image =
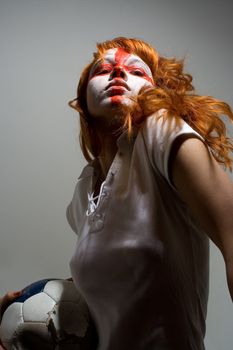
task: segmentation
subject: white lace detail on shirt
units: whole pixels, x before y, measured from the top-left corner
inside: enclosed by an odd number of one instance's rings
[[[105,180],[101,185],[99,195],[95,196],[94,197],[94,192],[90,193],[88,193],[88,208],[86,212],[87,217],[88,216],[92,214],[95,211],[99,204],[101,198],[104,194],[103,191],[103,187],[105,183]]]

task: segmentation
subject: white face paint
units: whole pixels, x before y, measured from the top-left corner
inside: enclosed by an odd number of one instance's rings
[[[129,98],[137,95],[143,86],[152,86],[154,85],[152,73],[148,65],[138,56],[128,53],[122,49],[118,48],[119,49],[111,49],[106,51],[103,60],[99,60],[92,68],[89,77],[89,81],[87,87],[87,104],[89,112],[92,116],[109,116],[118,107],[123,104],[129,104],[133,101]]]

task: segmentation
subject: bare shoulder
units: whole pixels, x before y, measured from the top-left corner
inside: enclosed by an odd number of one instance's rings
[[[233,183],[231,179],[214,158],[208,148],[200,139],[194,138],[189,138],[175,146],[171,163],[171,176],[173,183],[181,197],[187,204],[198,221],[209,236],[220,249],[225,257],[233,253],[233,236],[232,232],[233,222]]]
[[[214,183],[217,182],[218,186],[222,185],[232,188],[232,181],[228,175],[214,158],[211,153],[207,146],[198,138],[193,137],[182,140],[175,145],[175,149],[173,153],[173,158],[171,161],[171,175],[173,182],[179,186],[180,180],[184,180],[182,182],[183,186],[185,181],[189,180],[188,187],[193,185],[199,187],[209,188],[211,190]]]

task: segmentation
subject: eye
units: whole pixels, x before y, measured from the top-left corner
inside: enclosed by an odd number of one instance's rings
[[[111,70],[109,69],[103,69],[97,72],[95,73],[98,75],[110,73]]]
[[[112,66],[107,64],[103,64],[105,65],[101,65],[96,68],[94,72],[94,75],[102,75],[110,73],[112,69]]]
[[[132,69],[134,70],[130,70],[130,73],[136,76],[143,77],[145,75],[144,72],[138,69]]]

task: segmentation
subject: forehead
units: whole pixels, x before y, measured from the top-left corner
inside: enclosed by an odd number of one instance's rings
[[[119,56],[119,54],[123,56],[125,56],[125,58],[130,54],[125,51],[126,50],[114,48],[113,49],[109,49],[104,52],[102,56],[102,60],[110,62],[115,63],[117,59],[117,56]],[[100,60],[101,62],[101,59]]]
[[[102,57],[103,58],[98,59],[96,63],[92,67],[91,71],[97,67],[102,64],[123,65],[127,66],[132,65],[137,65],[144,68],[152,76],[151,71],[148,65],[138,56],[134,54],[131,54],[125,51],[124,49],[120,48],[115,48],[113,49],[109,49],[105,51]]]
[[[107,50],[106,51],[103,56],[104,61],[108,63],[117,64],[124,64],[126,65],[132,63],[140,63],[146,65],[146,64],[139,56],[126,52],[124,49],[120,48],[116,48]]]

